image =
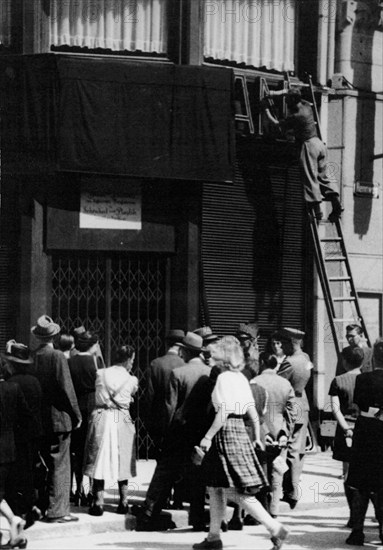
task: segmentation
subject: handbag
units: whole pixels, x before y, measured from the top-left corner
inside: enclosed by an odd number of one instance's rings
[[[194,448],[192,452],[191,459],[192,463],[196,466],[200,466],[202,463],[205,456],[205,452],[198,446],[194,446]]]

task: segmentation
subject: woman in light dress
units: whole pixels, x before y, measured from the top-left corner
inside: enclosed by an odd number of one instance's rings
[[[116,513],[124,514],[128,512],[128,480],[136,475],[135,427],[130,415],[129,408],[138,387],[138,379],[130,373],[135,357],[135,351],[132,346],[126,345],[120,347],[117,352],[115,364],[105,369],[98,369],[95,390],[95,408],[91,414],[85,448],[84,467],[84,474],[93,479],[92,491],[93,495],[93,501],[88,512],[92,515],[99,516],[103,514],[105,480],[117,480],[119,489],[119,502]]]

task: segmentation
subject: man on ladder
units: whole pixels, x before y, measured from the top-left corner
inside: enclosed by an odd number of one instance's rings
[[[323,215],[320,206],[322,200],[330,200],[332,204],[332,211],[329,217],[329,221],[334,223],[339,219],[343,210],[339,198],[339,192],[335,182],[331,181],[327,173],[327,148],[320,138],[320,125],[315,122],[313,110],[310,104],[301,98],[301,92],[297,89],[272,91],[263,99],[262,106],[267,117],[271,123],[279,126],[282,131],[292,130],[296,140],[300,146],[299,162],[304,186],[304,198],[316,219],[320,221]],[[286,95],[286,101],[290,114],[283,120],[279,121],[272,113],[272,97]]]

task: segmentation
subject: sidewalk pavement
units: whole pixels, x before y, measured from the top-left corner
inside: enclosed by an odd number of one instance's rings
[[[285,547],[296,548],[335,548],[336,545],[317,545],[310,537],[309,533],[314,522],[319,522],[319,526],[326,526],[326,533],[331,533],[334,521],[337,530],[344,527],[348,519],[348,508],[344,495],[341,463],[333,460],[331,451],[306,454],[301,483],[301,495],[297,507],[292,511],[286,503],[280,503],[280,520],[300,531],[300,543],[291,547],[288,543]],[[85,540],[91,541],[93,535],[105,533],[110,541],[107,546],[111,549],[113,536],[118,537],[117,533],[135,529],[136,519],[131,513],[125,516],[114,513],[118,502],[118,493],[117,484],[111,485],[106,484],[104,515],[98,518],[88,515],[88,508],[72,506],[71,512],[79,517],[79,522],[64,524],[49,524],[37,521],[27,532],[28,547],[37,549],[50,547],[48,541],[68,540],[68,547],[61,541],[61,546],[53,545],[57,548],[92,548],[79,542]],[[137,463],[138,476],[130,481],[130,505],[142,503],[155,467],[155,460],[146,461],[142,460]],[[189,538],[193,543],[203,538],[203,534],[192,532],[188,526],[188,514],[186,506],[184,510],[168,510],[163,513],[169,514],[176,525],[182,532],[190,531]],[[150,548],[167,548],[166,544],[161,547],[162,533],[149,533],[134,532],[134,539],[144,541],[149,539],[156,542]],[[232,540],[235,548],[243,548],[235,545],[235,541],[239,541],[237,532],[230,531],[224,535],[227,540]],[[116,548],[133,548],[131,545],[125,546],[118,544]],[[377,532],[369,518],[367,525]],[[79,546],[73,543],[74,537],[78,537]],[[346,538],[348,531],[344,529],[342,540]],[[374,515],[370,509],[368,513],[370,518]],[[144,548],[141,542],[135,548]],[[182,548],[185,544],[180,544],[174,548]],[[261,526],[245,530],[264,528]],[[254,548],[264,548],[261,546],[250,546]],[[232,508],[228,508],[229,514]]]

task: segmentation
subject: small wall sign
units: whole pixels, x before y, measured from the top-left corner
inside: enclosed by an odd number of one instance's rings
[[[94,229],[133,230],[142,230],[141,211],[141,198],[140,194],[130,195],[96,193],[91,191],[81,191],[79,228],[83,229],[87,228]]]
[[[357,196],[369,198],[379,198],[379,184],[375,182],[371,182],[355,181],[354,191],[354,195]]]

